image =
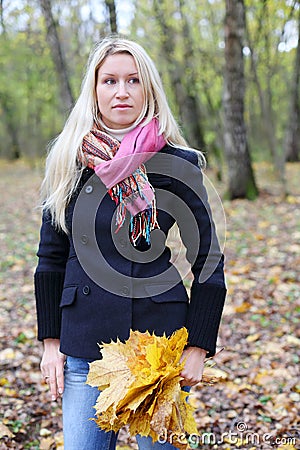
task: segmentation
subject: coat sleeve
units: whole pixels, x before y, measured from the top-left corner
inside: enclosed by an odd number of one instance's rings
[[[189,211],[190,217],[179,213],[177,220],[182,240],[186,248],[186,256],[191,265],[194,278],[191,288],[191,293],[186,326],[189,333],[189,345],[200,347],[208,351],[208,356],[215,355],[217,337],[226,294],[226,289],[224,277],[224,258],[219,245],[206,190],[203,183],[203,175],[198,163],[197,153],[190,151],[181,165],[179,176],[176,180],[177,187],[176,194],[183,200]]]
[[[38,331],[38,339],[42,340],[46,338],[60,338],[61,315],[59,306],[64,282],[66,264],[69,253],[69,240],[67,235],[63,232],[57,230],[52,223],[50,214],[46,212],[43,213],[39,246],[37,254],[38,258],[38,264],[34,276]]]

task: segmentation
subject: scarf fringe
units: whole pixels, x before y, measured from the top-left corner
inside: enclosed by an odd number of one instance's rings
[[[144,237],[149,246],[151,242],[150,236],[152,230],[160,228],[157,219],[157,212],[155,196],[152,201],[148,205],[150,207],[140,212],[134,216],[131,216],[130,223],[130,240],[133,245],[136,246],[140,238]],[[123,201],[125,187],[126,197],[128,196],[128,184],[120,183],[107,191],[117,206],[116,219],[116,228],[115,233],[118,232],[125,222],[127,209]],[[142,199],[146,199],[142,192],[139,188],[139,184],[134,175],[130,175],[130,185],[134,179],[135,186],[135,190]]]
[[[130,239],[133,245],[136,246],[138,240],[143,236],[149,246],[151,241],[150,239],[151,231],[160,228],[157,221],[156,206],[155,198],[151,203],[151,208],[144,211],[131,218],[130,225]]]

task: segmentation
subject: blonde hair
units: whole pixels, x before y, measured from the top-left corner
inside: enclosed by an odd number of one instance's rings
[[[181,133],[169,107],[159,74],[153,62],[144,49],[138,43],[116,36],[105,38],[96,46],[89,59],[85,76],[83,80],[80,94],[76,103],[68,118],[62,131],[56,139],[51,144],[47,158],[45,176],[41,187],[43,208],[49,211],[54,225],[66,232],[65,213],[66,208],[73,194],[77,187],[83,170],[78,163],[77,155],[81,150],[82,139],[96,123],[99,128],[99,113],[96,94],[97,73],[107,56],[119,53],[128,53],[133,57],[137,67],[140,80],[144,92],[145,104],[138,120],[145,119],[143,123],[145,125],[151,121],[154,116],[159,120],[159,131],[171,146],[187,147],[187,144]]]

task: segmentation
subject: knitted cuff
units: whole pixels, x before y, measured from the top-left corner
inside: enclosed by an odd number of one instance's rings
[[[38,340],[42,340],[46,338],[59,338],[60,336],[61,317],[60,306],[59,308],[64,281],[65,272],[36,272],[34,278],[37,314],[38,332]]]
[[[216,351],[216,344],[219,326],[226,295],[226,288],[221,286],[210,284],[199,284],[194,283],[191,290],[191,301],[189,307],[186,327],[189,332],[189,345],[203,348],[209,352],[207,356],[210,357],[214,355]]]

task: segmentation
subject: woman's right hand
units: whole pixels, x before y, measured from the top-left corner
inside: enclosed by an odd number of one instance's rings
[[[63,394],[64,386],[64,364],[66,359],[65,355],[61,353],[59,349],[60,343],[59,339],[47,338],[49,339],[44,339],[44,351],[41,362],[40,366],[42,374],[45,380],[49,386],[52,401],[58,400],[56,399]]]

